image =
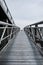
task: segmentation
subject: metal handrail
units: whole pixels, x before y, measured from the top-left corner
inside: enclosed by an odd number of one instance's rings
[[[1,41],[2,41],[16,32],[18,27],[13,24],[11,24],[4,22],[0,21],[0,25],[6,25],[4,27],[0,27],[0,29],[3,29],[3,32],[0,39],[0,43],[1,45]],[[16,29],[14,32],[10,32],[10,34],[3,38],[4,35],[7,28],[9,29],[10,28],[11,30],[12,31],[14,29]],[[8,27],[9,26],[10,26],[12,27]]]
[[[36,38],[38,38],[39,40],[43,41],[43,36],[42,35],[43,35],[42,31],[39,30],[39,29],[43,29],[43,27],[38,27],[38,25],[43,24],[43,21],[39,22],[35,24],[31,24],[31,25],[26,26],[24,29],[28,29],[24,31],[29,32],[28,34],[30,34],[32,36],[34,35],[35,37],[34,38],[36,37]],[[39,37],[36,36],[34,33],[32,34],[32,32],[33,30],[32,29],[34,29],[34,32],[35,32],[35,29],[38,30],[36,31],[36,34],[38,34],[39,35]],[[35,25],[35,27],[31,27]],[[31,29],[31,31],[28,30]],[[41,35],[42,34],[42,35]]]
[[[19,30],[21,29],[19,27],[16,26],[13,20],[13,18],[12,18],[11,14],[7,6],[5,0],[0,0],[0,7],[4,14],[4,17],[6,15],[7,17],[5,18],[5,20],[3,19],[3,17],[2,18],[1,20],[4,20],[4,21],[0,21],[0,50],[3,49],[3,48],[9,41],[11,39],[15,36],[13,36],[14,35],[16,36],[16,33],[18,33]],[[0,15],[3,16],[3,15]],[[2,13],[1,14],[2,14]]]
[[[24,30],[26,34],[34,43],[36,47],[38,47],[39,50],[42,55],[43,55],[43,26],[41,26],[43,23],[43,21],[29,25],[24,28]],[[41,25],[40,26],[40,24],[41,24]]]
[[[16,25],[12,24],[11,24],[0,21],[0,24],[3,25],[14,26]]]

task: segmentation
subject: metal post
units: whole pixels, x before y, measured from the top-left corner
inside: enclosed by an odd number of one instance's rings
[[[35,35],[36,37],[37,35],[37,29],[38,25],[35,25],[36,29],[35,27]],[[37,40],[37,38],[35,37],[35,43]]]

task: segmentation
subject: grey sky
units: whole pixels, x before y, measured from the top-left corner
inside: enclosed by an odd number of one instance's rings
[[[11,13],[13,18],[14,19],[16,24],[22,28],[27,25],[33,23],[43,20],[43,0],[6,0],[6,2]]]

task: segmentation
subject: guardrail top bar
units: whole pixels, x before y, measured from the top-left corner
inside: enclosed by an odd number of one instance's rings
[[[43,21],[40,21],[40,22],[29,25],[30,26],[36,25],[43,24]]]
[[[0,21],[0,24],[4,25],[15,26],[14,24],[11,24]]]
[[[13,25],[15,24],[11,24],[4,22],[0,21],[1,26],[2,25],[6,25],[11,26],[15,28],[19,28],[20,27]],[[1,27],[0,26],[0,28],[1,28]]]

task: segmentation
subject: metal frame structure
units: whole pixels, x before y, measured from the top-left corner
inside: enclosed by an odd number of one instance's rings
[[[0,0],[0,51],[4,48],[9,41],[10,40],[14,37],[15,34],[15,37],[18,32],[19,32],[20,28],[17,26],[15,24],[10,12],[6,4],[5,0]]]
[[[31,38],[35,43],[36,46],[37,44],[37,46],[40,50],[43,55],[43,25],[42,27],[43,21],[40,21],[40,22],[29,25],[24,28],[25,33],[26,31],[27,36]]]
[[[6,0],[0,0],[0,5],[8,18],[11,22],[12,23],[14,23],[15,24],[10,12],[5,1]]]

